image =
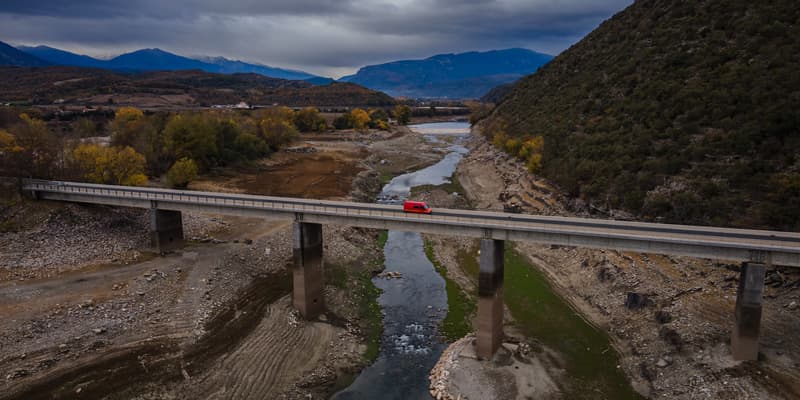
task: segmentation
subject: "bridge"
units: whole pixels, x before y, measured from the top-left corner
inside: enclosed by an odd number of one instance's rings
[[[696,257],[742,263],[731,341],[733,357],[742,360],[757,360],[764,279],[767,265],[800,267],[800,233],[661,224],[443,209],[435,209],[431,215],[405,213],[397,206],[336,201],[329,201],[137,187],[115,186],[56,181],[25,180],[23,188],[35,198],[41,199],[150,209],[151,215],[151,235],[153,246],[162,254],[183,247],[182,212],[221,214],[293,221],[293,304],[306,319],[313,319],[324,309],[323,296],[324,283],[322,259],[322,225],[327,224],[481,238],[478,302],[477,351],[482,358],[491,358],[502,341],[503,289],[503,250],[505,241],[525,241],[545,244]]]

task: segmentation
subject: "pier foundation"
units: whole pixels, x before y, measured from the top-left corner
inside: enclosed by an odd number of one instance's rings
[[[742,264],[735,309],[735,319],[731,341],[731,347],[733,358],[737,360],[758,360],[760,328],[762,309],[762,301],[764,286],[766,266],[760,263],[747,262]]]
[[[482,239],[480,246],[480,266],[478,292],[477,341],[477,354],[479,358],[486,360],[491,359],[503,341],[503,287],[504,265],[504,240]]]
[[[314,319],[324,310],[323,246],[322,224],[294,222],[293,227],[293,256],[294,260],[293,273],[293,305],[305,319]]]
[[[182,216],[180,211],[162,210],[154,208],[150,210],[150,220],[151,242],[156,251],[162,255],[175,250],[182,248],[184,241],[183,235]]]

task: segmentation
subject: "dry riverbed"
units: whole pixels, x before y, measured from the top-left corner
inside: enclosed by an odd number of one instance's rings
[[[149,251],[147,217],[144,211],[8,199],[4,199],[0,240],[0,386],[0,398],[151,398],[206,399],[323,398],[349,382],[375,351],[378,332],[368,306],[377,294],[369,289],[369,276],[380,268],[381,251],[375,230],[325,226],[325,260],[328,277],[325,296],[328,311],[317,321],[303,321],[290,307],[291,227],[290,223],[218,216],[184,214],[185,249],[161,258]],[[373,201],[384,179],[437,162],[443,151],[426,143],[422,137],[401,127],[391,132],[350,132],[309,136],[255,168],[239,173],[229,171],[195,182],[191,188],[274,195]]]

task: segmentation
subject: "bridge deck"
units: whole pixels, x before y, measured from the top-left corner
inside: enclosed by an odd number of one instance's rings
[[[327,223],[385,229],[413,231],[428,233],[535,242],[540,243],[680,255],[735,261],[753,261],[800,267],[800,237],[799,233],[634,222],[443,209],[436,209],[429,215],[403,213],[400,206],[219,193],[50,181],[32,181],[25,182],[24,188],[37,194],[38,198],[65,201],[182,211],[206,212],[280,219],[300,219],[306,222]]]

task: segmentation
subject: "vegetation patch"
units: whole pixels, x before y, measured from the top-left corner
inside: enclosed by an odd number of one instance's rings
[[[573,383],[571,387],[565,388],[565,398],[580,399],[608,398],[619,399],[637,399],[641,398],[631,387],[621,370],[617,368],[618,356],[605,333],[588,322],[567,302],[556,293],[544,275],[517,252],[512,244],[507,242],[504,257],[505,267],[504,294],[505,302],[517,324],[526,336],[536,339],[563,355],[566,361],[566,370]]]
[[[432,242],[425,239],[424,246],[425,254],[431,262],[436,270],[445,279],[448,304],[448,312],[441,324],[440,331],[447,341],[452,342],[461,338],[473,331],[471,321],[477,310],[475,299],[470,296],[454,281],[448,278],[446,268],[439,263],[435,256]]]
[[[356,304],[356,310],[360,324],[360,328],[364,335],[367,348],[363,356],[367,362],[372,363],[377,359],[380,349],[380,340],[383,328],[383,315],[378,301],[381,291],[372,281],[372,268],[365,268],[361,265],[355,264],[344,265],[332,264],[326,264],[326,283],[350,293]],[[381,251],[388,240],[388,231],[381,231],[378,236],[377,241]],[[383,257],[381,252],[381,257],[369,264],[375,266],[382,265]]]
[[[796,74],[800,49],[800,9],[795,1],[759,2],[732,0],[721,2],[635,2],[537,72],[521,80],[482,124],[482,130],[497,146],[522,159],[569,194],[603,207],[628,209],[640,218],[676,223],[774,229],[792,231],[800,230],[800,122],[797,111],[800,107],[800,74]],[[476,108],[476,119],[487,114]]]

